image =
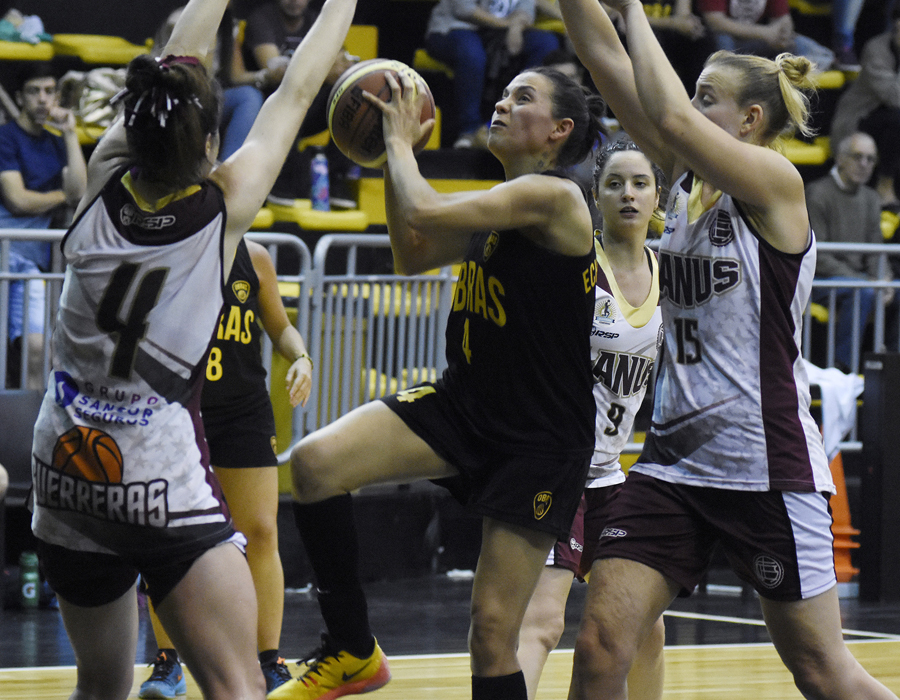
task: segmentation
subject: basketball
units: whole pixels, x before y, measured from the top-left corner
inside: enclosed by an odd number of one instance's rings
[[[379,109],[363,98],[361,91],[365,90],[387,102],[391,97],[391,89],[384,76],[389,72],[396,76],[401,73],[407,74],[414,80],[421,77],[413,69],[400,61],[384,59],[373,59],[359,63],[346,71],[333,86],[328,102],[328,125],[333,140],[338,149],[351,160],[364,167],[379,167],[387,160],[382,128],[382,115]],[[435,103],[430,90],[426,85],[428,99],[422,109],[421,122],[435,117]],[[417,153],[424,148],[430,135],[430,130],[413,149]]]
[[[121,483],[122,477],[123,458],[120,449],[113,438],[101,430],[79,426],[75,426],[57,439],[52,456],[52,466],[62,472],[94,482],[107,483]]]

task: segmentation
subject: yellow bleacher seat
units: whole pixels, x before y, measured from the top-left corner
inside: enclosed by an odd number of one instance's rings
[[[832,10],[832,6],[830,2],[813,2],[809,0],[788,0],[789,7],[794,10],[803,15],[818,16],[823,16],[830,15]]]
[[[821,165],[827,162],[831,155],[830,146],[830,139],[827,137],[816,137],[813,143],[808,143],[795,139],[788,140],[784,148],[784,154],[794,165]]]
[[[422,72],[440,72],[445,74],[451,80],[454,76],[453,70],[445,64],[430,56],[425,49],[420,49],[415,50],[412,67],[417,71]]]
[[[359,208],[366,213],[370,224],[386,224],[386,216],[384,198],[384,183],[383,178],[370,178],[364,177],[359,180]],[[502,181],[487,180],[443,179],[429,178],[428,182],[436,191],[444,193],[482,189],[489,189]]]
[[[843,71],[835,70],[830,70],[822,72],[815,76],[816,88],[823,89],[838,90],[844,87],[847,81],[847,76]]]
[[[351,25],[344,43],[344,47],[350,54],[358,56],[363,61],[373,59],[378,57],[378,27],[371,25]]]
[[[259,211],[250,227],[251,229],[260,230],[267,230],[271,228],[275,220],[275,216],[267,206],[263,206]]]
[[[53,38],[52,46],[56,55],[67,56],[76,56],[86,63],[99,64],[126,65],[137,56],[143,54],[148,53],[152,42],[141,45],[131,43],[121,37],[101,35],[63,34],[55,34]]]
[[[265,206],[271,213],[275,221],[290,222],[295,223],[303,229],[317,231],[348,232],[358,232],[366,230],[369,225],[369,218],[366,212],[359,210],[335,211],[318,211],[312,209],[310,199],[295,199],[291,205],[269,202]]]
[[[536,29],[555,32],[561,34],[566,34],[565,26],[562,20],[549,17],[544,17],[536,20],[533,27]]]
[[[884,240],[889,241],[893,238],[900,224],[900,214],[890,211],[885,210],[881,212],[880,227]]]
[[[54,50],[53,45],[49,42],[41,42],[34,44],[22,41],[0,41],[0,60],[50,61],[54,55]]]

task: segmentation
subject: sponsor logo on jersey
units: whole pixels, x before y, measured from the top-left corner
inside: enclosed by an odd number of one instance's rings
[[[146,396],[102,385],[96,386],[88,381],[81,388],[72,376],[64,372],[54,372],[55,401],[62,408],[70,410],[76,418],[89,423],[147,426],[160,402],[159,396],[154,395]]]
[[[548,512],[552,504],[552,493],[547,491],[542,491],[535,495],[533,503],[534,511],[534,516],[536,520],[542,519]]]
[[[778,587],[784,580],[785,570],[783,564],[777,559],[769,555],[763,554],[757,554],[753,560],[753,565],[756,577],[762,586],[768,589],[773,589]]]
[[[240,303],[244,304],[249,297],[251,290],[251,286],[249,282],[244,280],[236,280],[232,285],[232,291]]]
[[[619,315],[618,310],[612,303],[612,299],[607,298],[598,301],[595,307],[594,320],[599,323],[606,324],[613,324],[618,316]]]
[[[570,549],[574,551],[583,552],[583,546],[573,537],[571,537],[569,543]]]
[[[125,204],[120,211],[120,221],[125,226],[131,226],[133,225],[146,230],[157,230],[174,225],[176,221],[176,217],[172,215],[165,215],[155,216],[143,212],[132,204]]]
[[[498,232],[492,231],[489,235],[485,243],[483,253],[483,261],[486,263],[496,249],[499,243],[500,238]]]
[[[618,338],[620,334],[616,332],[607,331],[595,328],[592,328],[591,335],[592,337],[596,337],[604,339],[614,339]]]
[[[601,532],[600,539],[606,537],[621,538],[627,536],[627,531],[617,528],[607,527]]]
[[[730,215],[725,211],[719,210],[709,227],[709,238],[712,245],[721,247],[726,245],[733,241],[734,237],[734,229]]]
[[[739,260],[727,258],[714,258],[703,256],[687,256],[665,251],[659,254],[659,280],[661,297],[667,298],[675,305],[681,308],[692,308],[705,304],[715,295],[724,295],[739,285],[741,278],[741,264]]]

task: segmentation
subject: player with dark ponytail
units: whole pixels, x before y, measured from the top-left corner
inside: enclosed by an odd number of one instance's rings
[[[78,666],[75,700],[127,698],[132,688],[137,638],[136,582],[140,574],[156,611],[206,699],[263,699],[266,689],[256,650],[257,605],[252,578],[242,550],[246,539],[235,529],[220,486],[212,471],[200,417],[200,390],[235,251],[272,186],[306,112],[341,47],[355,9],[355,0],[326,0],[319,18],[295,53],[279,88],[267,99],[241,149],[217,165],[220,95],[198,59],[212,44],[228,0],[191,0],[178,20],[161,59],[139,57],[130,64],[121,100],[124,112],[102,138],[89,161],[87,189],[61,247],[68,265],[52,342],[53,369],[35,429],[33,455],[34,527],[43,571],[56,593]]]

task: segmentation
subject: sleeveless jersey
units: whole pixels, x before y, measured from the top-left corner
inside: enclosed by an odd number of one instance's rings
[[[809,411],[809,387],[800,352],[802,314],[809,298],[815,266],[815,244],[811,230],[807,250],[798,254],[781,253],[761,238],[733,198],[722,192],[705,211],[700,200],[701,183],[688,172],[672,187],[659,256],[661,301],[665,332],[665,351],[656,388],[652,424],[639,462],[633,469],[672,483],[741,490],[834,491],[820,433]]]
[[[593,392],[596,405],[595,444],[587,484],[591,488],[613,485],[626,479],[618,458],[630,438],[636,415],[642,403],[662,341],[662,314],[659,305],[659,277],[656,257],[645,247],[647,259],[652,272],[651,290],[647,298],[639,307],[632,307],[621,293],[610,264],[599,240],[595,240],[596,255],[600,270],[595,291],[596,298],[591,336],[591,349],[595,384]]]
[[[275,433],[274,420],[269,403],[269,396],[266,384],[266,371],[261,360],[261,338],[263,330],[259,323],[259,299],[260,283],[254,268],[246,243],[243,239],[238,246],[228,281],[224,289],[224,304],[206,368],[206,379],[201,396],[201,408],[205,421],[221,422],[236,418],[264,423],[266,432]]]
[[[533,455],[589,455],[593,445],[593,406],[589,340],[597,266],[593,251],[581,256],[564,256],[537,245],[516,230],[473,235],[457,280],[446,330],[447,366],[443,376],[448,396],[473,433],[503,451]]]
[[[222,192],[208,180],[152,205],[141,200],[132,190],[130,173],[112,178],[70,229],[62,244],[67,266],[57,323],[52,342],[54,366],[35,429],[33,472],[35,503],[33,530],[42,539],[71,549],[164,557],[176,562],[179,551],[222,540],[232,528],[229,514],[209,465],[200,415],[200,393],[210,341],[222,304],[222,254],[225,208]]]

